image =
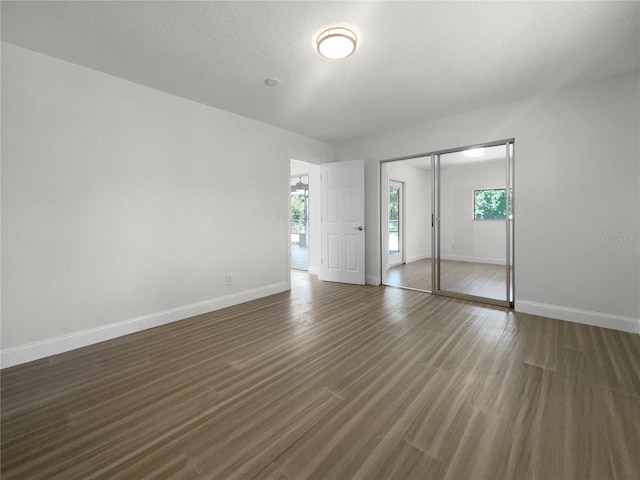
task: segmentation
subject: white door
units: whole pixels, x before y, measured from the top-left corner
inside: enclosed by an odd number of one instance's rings
[[[364,160],[346,162],[323,164],[321,170],[322,211],[321,220],[322,241],[321,246],[322,253],[321,280],[364,285],[365,281],[365,241],[364,218]]]

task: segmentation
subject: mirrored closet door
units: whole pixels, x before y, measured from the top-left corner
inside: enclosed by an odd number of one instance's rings
[[[383,284],[509,307],[513,306],[514,140],[502,141],[406,157],[381,163],[381,192],[390,192],[400,181],[403,187],[403,211],[401,217],[395,216],[394,198],[382,198],[382,276]],[[404,255],[401,263],[390,261],[396,239],[391,237],[397,228],[403,232]]]

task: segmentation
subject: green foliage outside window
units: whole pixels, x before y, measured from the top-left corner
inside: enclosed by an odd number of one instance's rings
[[[390,233],[395,233],[396,237],[398,235],[399,227],[399,188],[391,186],[389,192],[389,229]]]
[[[292,193],[291,198],[291,233],[295,233],[302,234],[306,233],[307,213],[307,199],[303,193]]]
[[[474,219],[479,220],[506,219],[507,212],[506,189],[482,189],[480,190],[474,190]],[[511,204],[511,195],[512,191],[510,190],[509,201]]]
[[[390,186],[389,195],[389,219],[397,222],[399,218],[399,189],[396,187]]]
[[[389,185],[389,221],[388,225],[389,231],[389,253],[394,254],[399,252],[399,235],[400,195],[400,190],[397,186]]]

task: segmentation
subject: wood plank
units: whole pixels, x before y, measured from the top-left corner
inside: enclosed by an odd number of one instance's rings
[[[340,406],[323,422],[310,431],[288,450],[286,457],[279,460],[285,473],[291,478],[352,478],[360,475],[364,478],[380,468],[380,463],[400,440],[413,416],[417,414],[425,397],[431,394],[440,381],[442,372],[415,361],[417,347],[402,349],[394,361],[381,368],[379,373],[360,376],[347,389],[345,396],[349,401]],[[360,392],[352,395],[349,391]]]
[[[383,461],[379,470],[371,475],[370,479],[407,480],[422,480],[432,478],[437,478],[437,473],[440,467],[440,463],[417,448],[404,440],[401,440]]]
[[[498,472],[498,463],[503,448],[507,426],[507,422],[501,418],[471,405],[469,415],[462,428],[459,441],[450,448],[442,462],[438,477],[447,480],[469,479],[480,480],[484,479],[509,478],[502,472]]]
[[[555,477],[555,469],[557,409],[558,405],[554,402],[555,373],[536,367],[525,366],[519,379],[513,404],[511,406],[504,444],[500,454],[500,458],[497,469],[506,478],[529,479],[550,479]]]
[[[614,474],[612,478],[623,479],[638,478],[640,471],[640,397],[624,392],[614,390],[596,385],[593,389],[594,399],[594,408],[601,413],[601,423],[600,427],[604,432],[604,437],[606,441],[606,451],[610,453],[609,460]]]
[[[434,393],[424,405],[404,437],[406,441],[420,449],[432,458],[441,462],[444,458],[446,453],[455,443],[459,442],[462,429],[464,424],[469,421],[471,402],[476,392],[481,378],[478,374],[467,372],[458,372],[454,374],[446,374],[438,387],[437,393]]]
[[[594,391],[585,373],[585,353],[574,350],[568,350],[563,357],[562,367],[556,379],[558,387],[555,391],[556,397],[555,402],[558,414],[556,433],[556,478],[572,480],[585,479],[615,478],[611,458],[612,453],[606,444],[602,412],[595,402]]]
[[[559,325],[559,320],[531,315],[526,316],[526,349],[524,359],[524,363],[534,366],[553,371],[557,370],[558,357],[559,337],[558,333]]]

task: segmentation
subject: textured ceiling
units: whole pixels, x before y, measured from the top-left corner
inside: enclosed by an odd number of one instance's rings
[[[640,2],[399,2],[199,2],[136,1],[2,2],[2,40],[179,96],[265,122],[334,144],[374,133],[396,129],[492,105],[544,93],[557,88],[640,69]],[[332,25],[351,26],[361,40],[356,53],[343,61],[328,61],[316,54],[314,40],[323,28]],[[281,86],[269,87],[263,83],[269,75],[281,79]]]

